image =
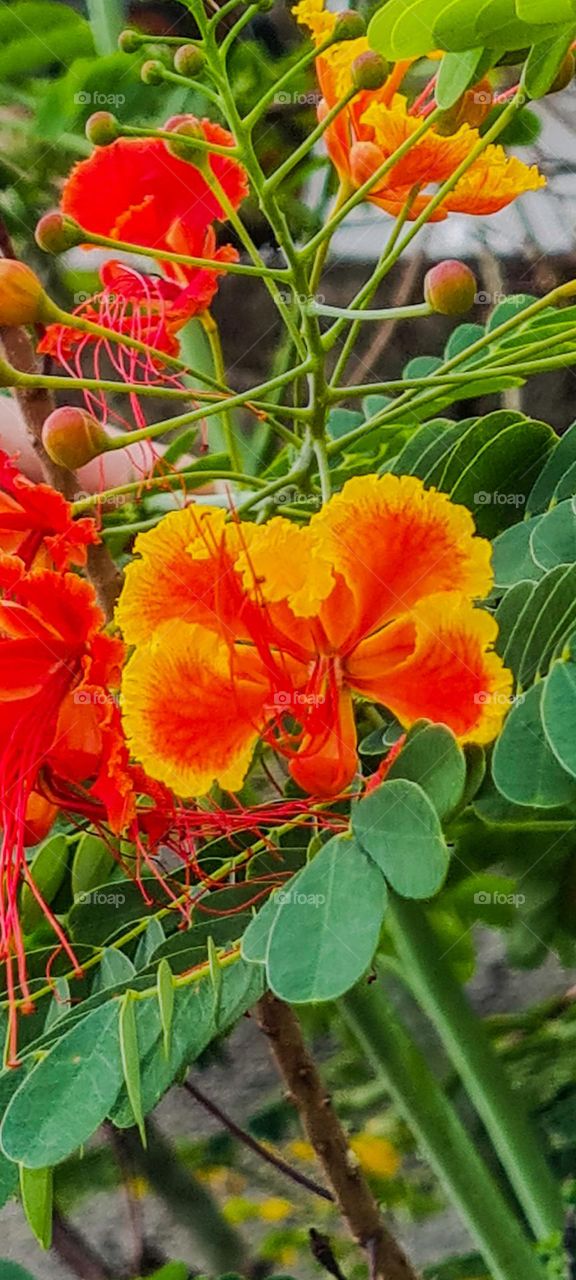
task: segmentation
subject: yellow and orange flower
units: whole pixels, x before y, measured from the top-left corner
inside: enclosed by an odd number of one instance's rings
[[[204,795],[215,781],[231,792],[241,787],[259,739],[269,744],[289,760],[292,777],[309,794],[336,796],[352,781],[358,768],[353,694],[381,704],[407,727],[422,717],[448,725],[462,741],[490,742],[499,730],[511,688],[511,677],[491,648],[498,630],[492,616],[472,604],[486,595],[491,586],[490,544],[475,535],[471,514],[416,478],[391,476],[353,478],[303,529],[278,516],[263,526],[228,522],[223,512],[194,506],[171,514],[135,543],[140,557],[128,568],[117,616],[126,641],[135,648],[123,675],[124,728],[133,753],[148,773],[182,796]]]
[[[363,185],[422,125],[419,100],[411,105],[406,97],[398,92],[412,61],[398,61],[381,89],[360,91],[327,128],[324,136],[330,157],[341,179],[354,190]],[[409,218],[414,219],[427,207],[433,194],[428,189],[446,181],[470,153],[480,137],[478,130],[465,123],[447,137],[434,126],[385,175],[371,190],[366,199],[395,216],[406,210],[410,196]],[[546,183],[536,166],[528,166],[514,157],[508,157],[503,147],[492,144],[479,156],[431,216],[432,221],[443,220],[451,212],[487,215],[502,209],[523,193],[541,188]],[[320,120],[342,99],[352,85],[352,64],[359,55],[370,50],[366,36],[352,41],[336,43],[318,56],[316,66],[322,97],[318,110]],[[333,33],[338,16],[325,9],[324,0],[300,0],[293,11],[299,22],[308,27],[318,47]],[[422,105],[422,114],[428,112],[431,107]]]

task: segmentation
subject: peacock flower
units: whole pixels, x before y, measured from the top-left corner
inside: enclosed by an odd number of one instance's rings
[[[236,258],[235,250],[230,246],[216,247],[214,230],[209,226],[196,246],[197,253],[214,260],[214,270],[200,269],[188,272],[189,279],[183,284],[157,276],[146,275],[117,261],[107,262],[100,270],[102,288],[97,294],[81,303],[74,311],[80,318],[104,327],[148,346],[168,357],[178,356],[180,347],[177,334],[191,318],[208,308],[218,287],[219,265]],[[72,377],[101,377],[103,362],[109,363],[122,382],[137,386],[182,389],[183,383],[159,355],[137,351],[132,346],[90,333],[85,333],[71,325],[56,323],[47,327],[38,347],[39,353],[52,356]],[[106,391],[86,389],[83,397],[88,412],[103,424],[113,419],[127,429],[132,425],[122,414],[111,406]],[[138,393],[134,391],[129,398],[134,423],[139,429],[147,424]]]
[[[34,483],[21,474],[6,453],[0,451],[0,554],[17,556],[25,568],[53,567],[61,570],[73,565],[82,566],[86,560],[87,547],[99,541],[95,523],[90,517],[74,520],[71,506],[61,495],[48,485]]]
[[[381,89],[360,91],[327,128],[324,135],[329,155],[340,177],[352,189],[360,188],[421,127],[422,119],[432,110],[426,91],[412,103],[398,91],[412,61],[398,61]],[[428,190],[447,180],[468,156],[480,138],[478,129],[465,122],[448,136],[440,124],[433,126],[372,188],[366,199],[392,215],[406,214],[412,221],[428,207],[433,193]],[[536,166],[528,166],[514,157],[508,157],[503,147],[492,145],[482,152],[431,216],[432,221],[444,220],[450,212],[486,215],[502,209],[523,193],[541,188],[546,183]],[[370,49],[366,38],[332,45],[315,60],[322,98],[317,111],[321,121],[352,86],[352,65],[359,55]],[[338,16],[324,9],[324,0],[300,0],[294,11],[299,22],[307,25],[317,46],[332,33]],[[490,104],[490,94],[481,93],[482,100]]]
[[[492,648],[498,630],[492,616],[472,602],[485,597],[491,585],[490,544],[475,535],[471,513],[413,478],[388,475],[354,478],[302,529],[279,516],[263,526],[226,522],[224,512],[193,507],[171,514],[135,542],[139,557],[128,568],[117,616],[127,644],[136,646],[124,672],[122,694],[124,724],[129,747],[148,773],[182,796],[204,795],[215,781],[231,792],[241,787],[259,740],[287,759],[292,777],[306,793],[324,797],[337,795],[352,782],[358,768],[353,696],[379,703],[408,727],[421,717],[448,725],[461,741],[489,742],[495,737],[508,705],[511,677]]]
[[[166,263],[161,250],[201,257],[206,234],[215,221],[225,220],[226,214],[217,196],[210,188],[199,167],[172,154],[161,139],[120,138],[108,146],[95,149],[91,156],[74,167],[63,188],[61,210],[91,233],[147,247],[169,277],[184,285],[191,283],[201,289],[197,269]],[[236,210],[249,191],[244,167],[234,158],[219,154],[209,154],[208,163],[213,177],[224,193],[228,201]],[[163,125],[166,132],[173,132],[185,125],[195,127],[204,139],[219,146],[232,147],[234,137],[219,124],[192,116],[176,116]],[[214,247],[206,256],[215,258]]]
[[[123,650],[122,642],[101,632],[104,620],[91,586],[75,574],[41,570],[25,573],[18,557],[3,555],[0,561],[0,701],[3,707],[0,729],[0,959],[5,963],[11,1003],[17,985],[25,1002],[29,998],[24,947],[18,912],[18,896],[22,882],[26,882],[74,965],[76,959],[58,922],[35,885],[25,857],[25,846],[46,834],[57,811],[58,801],[44,780],[59,779],[78,797],[89,779],[97,796],[105,787],[103,767],[108,764],[106,797],[111,825],[120,830],[128,820],[133,801],[120,768],[115,779],[110,763],[119,756],[116,744],[122,740],[118,708],[110,689],[118,686]],[[11,1052],[15,1050],[15,1018],[11,1022]]]

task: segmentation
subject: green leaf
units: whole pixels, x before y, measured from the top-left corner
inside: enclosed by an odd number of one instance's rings
[[[474,82],[478,81],[483,73],[483,65],[485,61],[485,48],[481,46],[469,49],[463,54],[448,53],[441,61],[435,92],[435,98],[438,106],[446,110],[450,109]]]
[[[432,802],[440,819],[444,819],[457,808],[462,799],[466,782],[466,763],[464,755],[451,731],[443,725],[420,722],[411,730],[406,743],[388,771],[387,779],[403,778],[417,783]]]
[[[153,957],[165,941],[165,935],[162,925],[159,920],[152,918],[149,922],[140,939],[134,958],[134,966],[137,971],[144,968],[149,965]]]
[[[554,81],[572,43],[575,14],[573,9],[571,16],[571,25],[559,31],[557,35],[532,47],[525,65],[522,80],[522,86],[531,99],[538,99],[546,95]],[[555,18],[559,17],[558,9],[555,1]],[[534,8],[534,0],[530,1]]]
[[[530,540],[530,553],[537,566],[543,571],[562,565],[572,564],[576,562],[576,513],[573,500],[569,499],[560,503],[546,514],[535,518],[535,524],[531,520],[532,530]]]
[[[543,24],[549,22],[551,14],[551,7],[546,0],[516,0],[516,11],[519,18],[526,22]],[[573,0],[554,0],[553,11],[554,20],[558,22],[573,23],[576,16],[576,6]]]
[[[232,915],[203,921],[184,932],[179,932],[173,936],[164,940],[151,956],[148,967],[154,965],[160,960],[166,958],[173,973],[183,973],[206,960],[208,955],[207,947],[209,937],[220,948],[237,941],[250,923],[251,917],[247,912],[239,912]]]
[[[99,837],[90,833],[85,833],[80,838],[77,845],[72,864],[71,878],[72,892],[75,899],[106,882],[114,865],[114,859],[104,841]]]
[[[135,973],[135,968],[128,956],[115,948],[107,948],[99,965],[92,988],[93,992],[104,991],[109,988],[114,988],[119,984],[129,980]]]
[[[0,1280],[36,1280],[29,1271],[24,1269],[20,1265],[4,1259],[0,1259]]]
[[[69,848],[65,835],[54,835],[44,842],[38,850],[30,866],[30,874],[40,894],[48,905],[52,902],[61,886],[67,871]],[[45,918],[42,908],[28,884],[24,883],[22,887],[20,913],[22,927],[25,934],[31,934]]]
[[[281,902],[277,893],[273,892],[271,896],[254,916],[242,938],[241,952],[243,957],[247,962],[265,964],[271,932],[281,908]]]
[[[572,661],[560,662],[554,664],[546,679],[542,698],[541,715],[547,741],[563,769],[576,778],[576,664]]]
[[[527,500],[526,509],[527,516],[543,512],[548,508],[553,500],[557,496],[558,488],[566,475],[576,463],[576,421],[556,443],[554,448],[548,456],[541,472],[535,482]],[[576,471],[574,476],[576,493]]]
[[[280,998],[295,1004],[335,999],[351,988],[366,971],[375,953],[387,899],[385,883],[380,873],[354,840],[346,837],[334,837],[320,851],[313,860],[276,895],[280,907],[272,929],[266,959],[268,981],[271,988]]]
[[[352,817],[352,828],[359,843],[380,868],[393,888],[402,896],[414,898],[429,898],[439,891],[447,874],[449,862],[449,852],[444,840],[438,815],[431,801],[422,788],[413,781],[396,779],[386,782],[354,805]]]
[[[546,809],[576,802],[576,781],[561,767],[548,742],[541,719],[542,684],[536,684],[514,705],[495,748],[492,761],[492,775],[498,791],[514,804]]]
[[[126,1089],[136,1124],[140,1133],[142,1144],[146,1146],[146,1134],[142,1106],[140,1059],[134,997],[133,991],[127,991],[120,1004],[119,1015],[119,1035],[121,1059]]]
[[[516,623],[505,650],[505,660],[516,676],[520,687],[526,689],[538,673],[543,674],[547,671],[554,654],[570,635],[576,622],[576,564],[567,566],[561,565],[547,573],[535,587]]]
[[[65,1159],[87,1140],[103,1120],[113,1105],[122,1084],[122,1067],[120,1057],[118,1027],[118,1000],[111,1000],[89,1014],[62,1036],[22,1081],[7,1108],[0,1131],[0,1143],[7,1158],[33,1169],[40,1169]]]
[[[45,1028],[47,1031],[63,1018],[69,1011],[72,1005],[70,986],[66,978],[62,977],[57,977],[54,982],[54,993],[46,1015]]]
[[[510,527],[497,536],[493,543],[492,568],[493,566],[495,588],[507,589],[522,581],[538,581],[542,576],[543,571],[533,557],[531,547],[532,534],[543,516],[535,516]]]
[[[172,971],[167,960],[162,958],[158,966],[157,978],[158,990],[158,1001],[164,1041],[164,1047],[167,1059],[170,1054],[170,1040],[174,1010],[175,990]]]
[[[53,1168],[27,1168],[20,1165],[20,1186],[23,1208],[29,1226],[42,1249],[50,1249],[52,1236],[53,1189]]]

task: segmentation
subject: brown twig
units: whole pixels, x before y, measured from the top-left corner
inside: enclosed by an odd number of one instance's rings
[[[186,1081],[182,1087],[230,1132],[236,1138],[260,1158],[272,1166],[278,1171],[313,1194],[331,1202],[335,1202],[333,1194],[314,1180],[293,1167],[280,1156],[271,1151],[244,1129],[190,1081]]]
[[[309,1230],[310,1247],[313,1257],[326,1272],[337,1280],[346,1280],[333,1252],[330,1242],[327,1237],[319,1233],[314,1227]]]
[[[333,1189],[338,1206],[354,1238],[374,1263],[374,1280],[416,1280],[416,1274],[402,1249],[384,1223],[378,1205],[348,1144],[345,1134],[304,1040],[299,1022],[291,1007],[268,992],[258,1004],[258,1018],[260,1026],[269,1039],[277,1064],[318,1158]]]
[[[42,441],[43,424],[55,406],[51,393],[45,388],[21,388],[16,390],[16,395],[32,446],[38,458],[47,482],[67,499],[73,498],[78,490],[78,484],[74,473],[54,463],[47,454]],[[122,583],[122,577],[107,548],[103,543],[89,548],[87,566],[89,576],[107,619],[112,617],[115,602]],[[27,330],[23,327],[0,327],[0,345],[7,360],[15,368],[26,373],[38,373],[38,366],[35,350]],[[7,227],[0,216],[0,255],[5,258],[17,259]]]
[[[52,1245],[54,1250],[70,1270],[82,1280],[113,1280],[114,1273],[77,1231],[59,1212],[55,1211],[53,1219],[53,1236]]]

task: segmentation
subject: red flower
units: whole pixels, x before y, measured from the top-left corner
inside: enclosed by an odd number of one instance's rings
[[[19,558],[27,568],[53,566],[58,569],[64,569],[71,565],[85,564],[87,546],[99,541],[94,520],[87,518],[74,521],[70,504],[58,493],[47,484],[35,484],[21,474],[7,455],[0,450],[0,552]]]
[[[158,260],[162,261],[162,250],[203,257],[200,247],[213,221],[225,219],[225,213],[197,166],[172,155],[161,139],[120,139],[108,146],[97,148],[89,158],[76,165],[66,183],[62,194],[62,211],[91,232],[149,247]],[[232,205],[237,208],[249,191],[245,169],[235,159],[220,155],[210,155],[210,169]],[[163,128],[170,132],[185,122],[197,127],[206,139],[220,146],[233,146],[234,137],[218,124],[189,115],[171,118]],[[167,273],[183,282],[194,278],[195,269],[164,265]]]

